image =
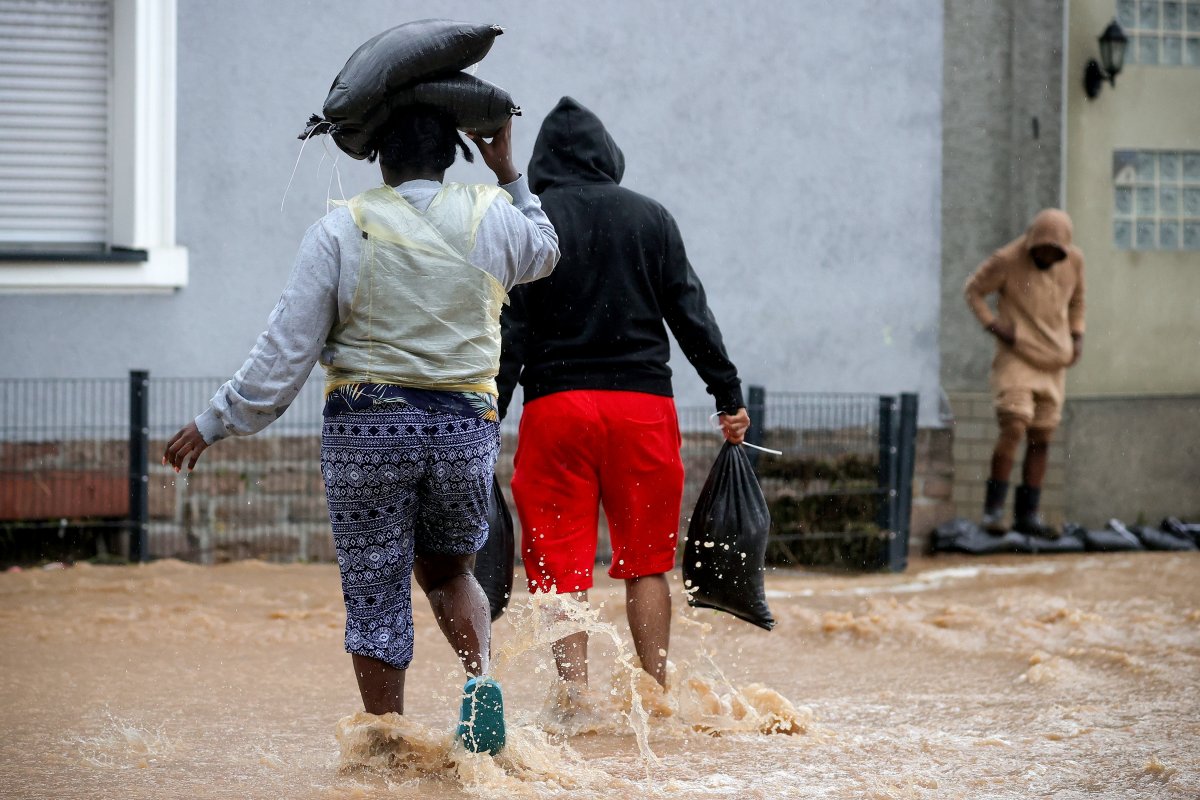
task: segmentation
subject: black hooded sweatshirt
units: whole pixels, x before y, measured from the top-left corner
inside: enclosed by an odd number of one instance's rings
[[[529,181],[558,233],[561,257],[551,277],[516,287],[502,315],[503,343],[498,381],[501,413],[505,414],[518,380],[524,388],[526,402],[556,392],[581,389],[634,391],[670,397],[672,392],[667,325],[715,399],[717,410],[733,414],[744,405],[737,371],[727,355],[719,328],[707,304],[704,289],[688,260],[676,222],[660,203],[618,185],[624,172],[624,156],[597,116],[570,97],[564,97],[542,123],[528,171]]]

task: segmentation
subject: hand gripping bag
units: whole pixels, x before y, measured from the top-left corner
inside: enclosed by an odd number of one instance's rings
[[[395,111],[404,106],[425,105],[441,109],[454,117],[456,128],[489,137],[495,133],[513,116],[521,113],[510,94],[494,84],[465,73],[457,74],[421,82],[392,94],[361,122],[341,123],[331,126],[329,132],[340,149],[357,159],[365,158],[373,148],[372,140]],[[322,121],[314,117],[309,124],[319,126]]]
[[[488,516],[489,535],[484,547],[477,553],[474,570],[474,575],[482,587],[489,601],[491,620],[495,621],[502,615],[511,597],[515,559],[515,544],[513,520],[498,481],[493,476],[493,485],[489,501]]]
[[[682,570],[689,605],[723,611],[770,631],[776,624],[766,602],[764,586],[765,555],[770,528],[770,517],[768,507],[752,467],[742,447],[726,442],[718,455],[702,489],[689,526]]]

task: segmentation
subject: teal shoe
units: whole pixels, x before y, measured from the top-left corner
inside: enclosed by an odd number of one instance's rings
[[[456,730],[456,736],[461,739],[466,749],[473,752],[487,752],[494,755],[505,747],[506,739],[502,693],[500,685],[490,677],[480,676],[468,680],[464,687],[459,723]]]

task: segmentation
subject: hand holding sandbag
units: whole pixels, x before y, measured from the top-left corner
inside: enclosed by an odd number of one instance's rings
[[[689,606],[721,610],[770,631],[775,623],[766,601],[764,584],[765,555],[770,528],[770,516],[768,507],[752,467],[742,447],[726,442],[718,455],[701,492],[689,526],[682,570]]]
[[[467,134],[478,149],[486,164],[496,176],[500,184],[504,185],[514,182],[519,176],[512,161],[511,148],[511,132],[512,122],[510,118],[494,135],[489,142],[482,134],[471,132]]]

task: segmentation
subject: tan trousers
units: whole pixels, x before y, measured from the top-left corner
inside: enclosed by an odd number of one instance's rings
[[[992,367],[990,383],[997,415],[1010,415],[1024,420],[1030,428],[1053,430],[1058,426],[1061,420],[1065,391],[1066,368],[1048,370],[1035,367],[1006,349],[998,351]]]

